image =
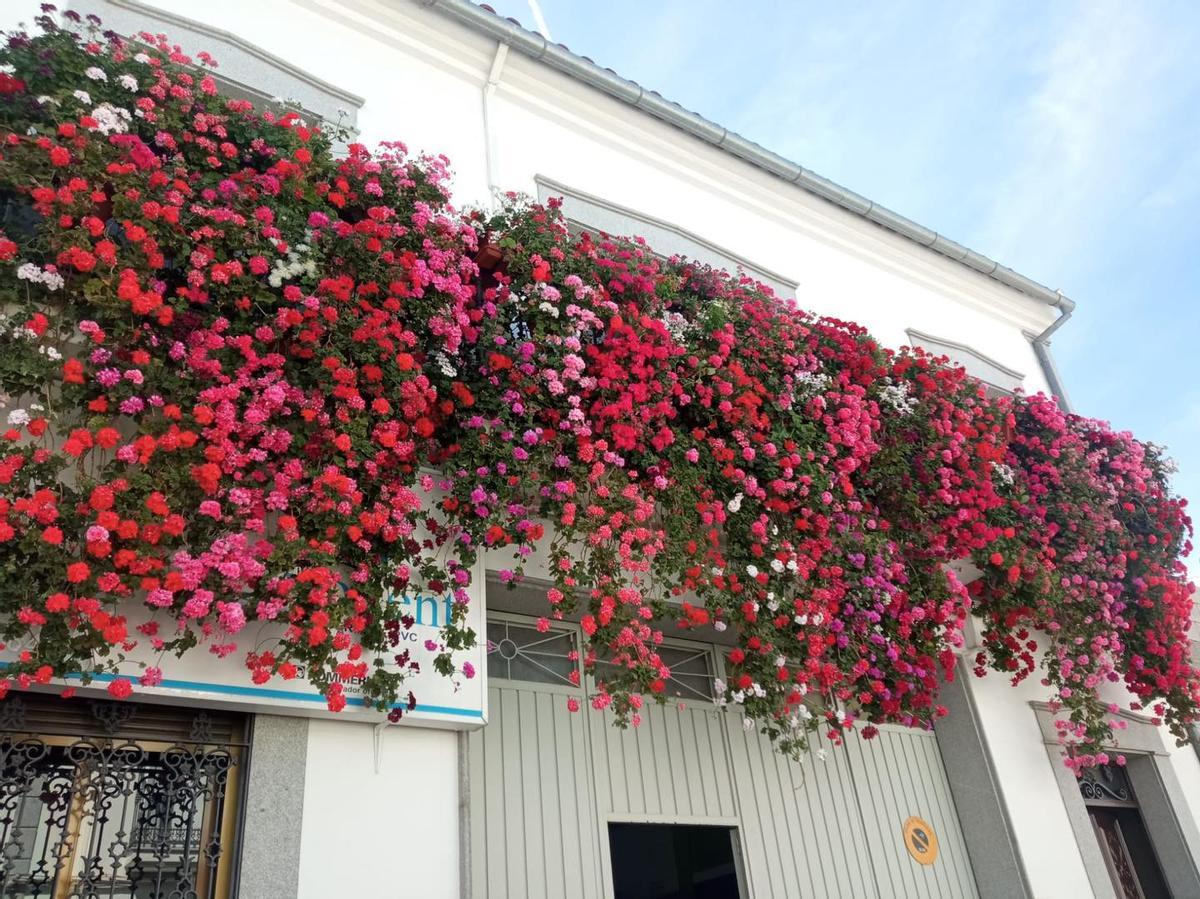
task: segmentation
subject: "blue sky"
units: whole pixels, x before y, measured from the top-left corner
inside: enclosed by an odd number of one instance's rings
[[[551,38],[757,142],[1069,295],[1079,306],[1052,345],[1075,409],[1167,446],[1179,466],[1176,488],[1200,507],[1200,382],[1196,360],[1200,326],[1200,5],[1192,2],[947,2],[936,0],[842,4],[756,0],[736,4],[711,0],[609,0],[604,4],[540,0]],[[535,21],[527,0],[492,0],[495,9],[531,27]]]

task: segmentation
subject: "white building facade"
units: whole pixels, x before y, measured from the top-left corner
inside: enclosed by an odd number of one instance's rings
[[[836,746],[815,737],[810,758],[793,763],[711,700],[713,679],[721,675],[722,634],[691,632],[687,641],[668,641],[672,699],[636,729],[617,730],[602,712],[568,712],[570,695],[586,702],[588,687],[571,683],[579,627],[569,621],[544,634],[531,626],[543,609],[536,588],[507,590],[492,581],[486,557],[476,578],[480,677],[456,694],[427,674],[415,688],[423,705],[396,727],[362,711],[334,715],[295,691],[250,688],[236,664],[223,682],[207,661],[167,682],[142,712],[112,727],[144,742],[158,720],[201,711],[228,731],[238,767],[207,827],[228,837],[199,893],[255,899],[350,897],[744,897],[977,897],[988,899],[1154,896],[1200,897],[1200,755],[1132,712],[1119,749],[1130,759],[1125,776],[1080,785],[1062,763],[1043,690],[1033,677],[1014,689],[1003,676],[973,677],[970,645],[943,699],[951,714],[933,733],[886,726],[877,740]],[[814,312],[862,323],[886,345],[917,344],[948,355],[997,389],[1063,393],[1047,349],[1048,332],[1074,308],[1066,298],[735,136],[465,0],[71,0],[67,7],[99,16],[112,30],[164,32],[191,54],[205,49],[218,59],[223,88],[245,96],[292,98],[313,115],[350,125],[367,146],[389,138],[451,158],[456,203],[487,205],[497,190],[563,197],[566,217],[584,228],[644,236],[655,249],[750,272]],[[33,17],[37,3],[11,0],[0,11],[4,28]],[[654,860],[667,857],[692,886],[659,882]],[[437,628],[439,606],[417,600],[420,625]]]

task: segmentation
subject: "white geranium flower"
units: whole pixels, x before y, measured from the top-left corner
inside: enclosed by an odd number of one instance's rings
[[[18,408],[10,411],[7,417],[7,422],[9,426],[16,427],[23,427],[28,424],[31,418],[28,412],[22,408]]]
[[[830,384],[830,379],[827,375],[806,371],[799,371],[794,375],[797,390],[810,395],[823,393]]]
[[[90,95],[87,91],[77,90],[72,94],[77,100],[85,105],[91,105],[92,101]]]
[[[61,288],[64,284],[63,277],[55,272],[44,271],[34,263],[27,262],[19,266],[16,273],[19,279],[42,284],[51,291]]]
[[[151,57],[145,53],[138,53],[133,57],[135,61],[141,64],[145,65],[151,63]]]
[[[107,75],[102,68],[93,66],[85,70],[84,74],[90,79],[96,81],[107,81]]]
[[[885,379],[884,385],[881,389],[881,397],[882,401],[900,415],[907,415],[912,413],[918,405],[917,401],[909,395],[909,386],[907,382],[893,383],[889,379]]]
[[[680,312],[666,312],[660,320],[669,333],[676,342],[682,344],[695,328]]]
[[[108,103],[103,103],[92,110],[91,117],[96,120],[97,125],[89,130],[107,135],[114,133],[122,134],[128,131],[131,116],[128,110]]]
[[[118,83],[123,87],[131,92],[135,92],[138,90],[139,86],[137,79],[133,76],[128,74],[123,74],[118,77]]]
[[[999,481],[1006,486],[1010,486],[1014,483],[1015,477],[1015,473],[1011,467],[1003,463],[992,463],[992,467]]]

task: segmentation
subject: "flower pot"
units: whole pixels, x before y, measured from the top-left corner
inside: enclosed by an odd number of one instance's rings
[[[497,245],[490,243],[485,243],[479,250],[476,256],[475,260],[481,269],[490,270],[495,269],[502,259],[502,254],[501,249]]]

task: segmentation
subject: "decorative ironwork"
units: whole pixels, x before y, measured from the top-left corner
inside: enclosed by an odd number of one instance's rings
[[[577,647],[572,632],[555,629],[542,633],[532,626],[524,626],[502,619],[488,622],[487,660],[489,676],[499,679],[527,681],[562,686],[579,686],[571,675],[577,672]]]
[[[663,663],[668,666],[670,673],[665,685],[665,695],[675,698],[712,702],[716,693],[715,686],[715,674],[712,664],[712,653],[707,646],[687,647],[664,645],[658,646],[658,652]]]
[[[190,730],[179,709],[163,710],[126,703],[51,702],[38,697],[33,711],[15,697],[0,703],[0,897],[43,899],[215,899],[227,895],[230,851],[237,801],[237,778],[246,746],[231,739],[214,737],[213,721],[203,711],[190,722],[191,739],[179,739]]]
[[[210,743],[214,742],[213,728],[213,723],[210,717],[206,711],[201,710],[196,715],[191,724],[189,739],[193,742],[202,743]]]
[[[1110,764],[1086,768],[1079,781],[1080,792],[1085,802],[1091,803],[1136,805],[1125,768]]]
[[[133,718],[137,711],[137,706],[132,703],[105,701],[92,701],[91,706],[92,713],[97,722],[101,724],[106,734],[111,736],[116,734]]]
[[[706,646],[688,646],[663,644],[656,648],[662,663],[668,667],[670,674],[663,682],[663,696],[674,699],[707,702],[713,702],[717,694],[715,673],[713,667],[711,650]],[[597,663],[595,678],[602,681],[616,670],[612,662],[603,659]]]
[[[0,704],[0,731],[20,730],[24,727],[26,708],[24,701],[18,696],[13,696],[6,701]]]

